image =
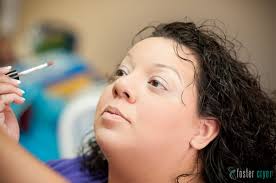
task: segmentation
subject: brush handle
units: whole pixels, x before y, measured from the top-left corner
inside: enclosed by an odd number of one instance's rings
[[[10,77],[11,78],[19,80],[19,76],[17,71],[15,70],[13,70],[5,74],[6,75]]]

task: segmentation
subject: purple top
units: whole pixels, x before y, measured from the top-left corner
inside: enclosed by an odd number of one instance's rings
[[[72,183],[103,183],[107,182],[107,177],[101,176],[96,176],[98,175],[93,176],[88,173],[88,171],[81,170],[81,157],[76,157],[78,158],[70,159],[64,159],[46,162],[49,167],[63,176],[69,181]]]

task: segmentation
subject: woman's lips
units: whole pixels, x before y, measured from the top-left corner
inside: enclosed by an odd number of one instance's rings
[[[118,108],[114,107],[109,105],[109,106],[106,107],[102,113],[102,115],[103,119],[117,121],[122,121],[122,120],[130,123],[130,120],[126,117],[125,116]]]
[[[124,121],[128,122],[126,119],[119,115],[108,112],[104,112],[102,115],[102,118],[106,120],[113,121],[118,121],[119,122]]]

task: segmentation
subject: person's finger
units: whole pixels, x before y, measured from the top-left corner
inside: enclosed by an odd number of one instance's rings
[[[4,114],[5,106],[6,106],[3,101],[0,100],[0,126],[4,126],[5,122],[4,124],[5,120],[5,116]]]
[[[2,74],[0,74],[0,83],[10,83],[14,85],[14,86],[18,86],[21,82],[22,81],[11,78],[6,75]]]
[[[4,102],[1,100],[0,101],[0,127],[4,128],[4,130],[6,125],[5,124],[5,116],[4,111],[6,106]]]
[[[5,127],[6,126],[5,123],[5,115],[2,111],[0,114],[0,127]]]
[[[13,102],[17,104],[21,104],[24,103],[25,100],[26,99],[16,94],[12,93],[13,94],[6,94],[0,95],[0,100],[5,104],[11,104]]]
[[[9,105],[6,105],[4,112],[5,110],[5,119],[9,119],[10,120],[5,120],[5,123],[4,121],[8,134],[12,137],[17,141],[19,140],[19,127],[18,122],[17,120],[13,120],[11,119],[16,119],[16,117],[13,111]]]
[[[21,89],[14,86],[10,84],[3,84],[5,83],[1,84],[0,91],[0,95],[5,94],[14,93],[20,96],[22,96],[25,92]]]
[[[0,73],[5,74],[9,72],[10,71],[12,67],[11,66],[8,66],[4,67],[0,67]]]
[[[4,111],[2,110],[4,110],[6,105],[5,104],[1,99],[0,101],[0,113]]]

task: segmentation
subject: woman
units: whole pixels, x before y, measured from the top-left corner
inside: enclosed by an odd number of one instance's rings
[[[10,169],[17,165],[32,165],[32,168],[19,170],[23,174],[20,180],[40,180],[61,182],[65,181],[63,177],[72,182],[145,183],[191,182],[258,182],[263,181],[254,175],[240,178],[238,174],[233,176],[233,170],[270,170],[275,176],[276,154],[276,138],[275,104],[260,87],[257,77],[251,74],[245,64],[238,60],[232,43],[203,26],[197,26],[191,22],[174,22],[167,24],[162,24],[154,28],[152,35],[135,44],[129,51],[110,79],[110,83],[104,90],[97,106],[95,125],[95,139],[91,139],[88,144],[89,150],[80,158],[51,162],[47,165],[64,176],[62,177],[47,168],[22,151],[16,144],[10,142],[3,132],[0,137],[0,143],[4,143],[3,149],[14,150],[19,159],[14,165],[6,161],[12,159],[6,150],[0,150],[0,168]],[[8,104],[13,101],[19,103],[23,102],[18,87],[2,74],[2,103]],[[9,124],[16,124],[16,120],[3,111],[1,116],[6,116],[4,123],[4,128],[11,129]],[[6,180],[15,181],[12,177],[11,172],[4,171],[3,176]],[[32,170],[40,173],[40,179],[35,175],[30,175],[27,170]],[[273,182],[273,177],[267,177],[264,181]],[[11,135],[18,134],[16,130]]]

